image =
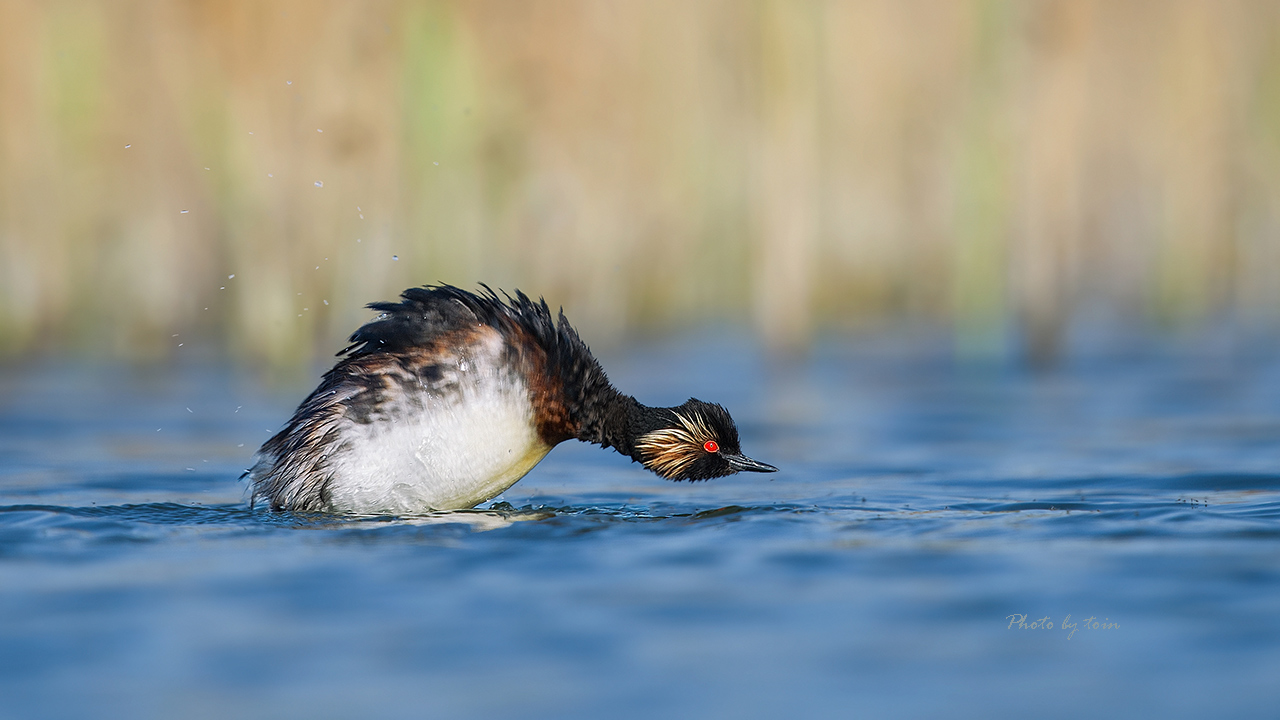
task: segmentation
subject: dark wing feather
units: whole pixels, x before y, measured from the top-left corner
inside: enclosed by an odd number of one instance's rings
[[[482,292],[474,293],[449,285],[424,286],[403,291],[400,302],[372,303],[369,307],[380,312],[379,317],[363,326],[350,337],[351,344],[342,352],[348,359],[379,352],[394,352],[413,347],[428,346],[447,333],[487,324],[513,339],[519,336],[527,337],[543,356],[536,364],[539,375],[547,381],[535,390],[545,395],[553,395],[562,409],[563,420],[552,422],[559,430],[547,429],[549,441],[573,437],[610,447],[600,430],[615,392],[602,368],[560,310],[558,317],[553,316],[545,300],[534,301],[518,289],[513,296],[504,292],[502,298],[488,286],[481,283]],[[515,342],[513,349],[519,353],[521,345]],[[332,372],[340,372],[340,363]]]
[[[484,294],[477,295],[452,286],[442,285],[411,288],[401,293],[401,302],[375,302],[366,306],[381,313],[378,317],[359,328],[349,338],[350,345],[338,353],[350,358],[378,352],[393,352],[407,348],[429,346],[442,335],[482,324],[498,327],[506,309],[499,298],[486,285]]]

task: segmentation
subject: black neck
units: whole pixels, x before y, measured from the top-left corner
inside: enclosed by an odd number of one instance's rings
[[[577,439],[614,449],[636,461],[641,461],[635,446],[640,437],[668,424],[670,411],[664,408],[656,408],[643,405],[630,396],[624,395],[610,386],[606,392],[599,393],[595,402],[585,403],[579,417],[580,427]]]
[[[549,440],[552,444],[571,437],[607,448],[614,448],[620,453],[640,462],[635,444],[640,437],[669,423],[670,412],[661,408],[649,408],[614,388],[600,365],[561,313],[557,324],[551,325],[546,307],[544,303],[530,312],[537,310],[540,321],[527,323],[527,329],[536,336],[548,355],[548,369],[560,379],[560,396],[569,421],[559,428],[565,434],[553,433]]]

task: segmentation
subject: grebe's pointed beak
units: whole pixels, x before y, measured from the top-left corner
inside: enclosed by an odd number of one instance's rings
[[[777,472],[778,468],[767,464],[756,461],[741,454],[730,454],[723,457],[735,471],[763,472],[761,473]]]

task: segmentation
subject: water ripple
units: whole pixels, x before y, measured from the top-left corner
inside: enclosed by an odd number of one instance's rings
[[[602,706],[623,714],[844,716],[854,706],[872,715],[953,716],[992,698],[1021,696],[1026,707],[1062,715],[1266,715],[1279,635],[1280,480],[1274,448],[1280,421],[1280,366],[1243,373],[1165,363],[1122,364],[1042,376],[965,374],[944,363],[858,360],[856,353],[830,354],[783,373],[739,351],[712,353],[700,343],[607,364],[618,383],[658,395],[684,383],[732,407],[751,453],[782,468],[776,475],[725,478],[695,485],[663,482],[599,448],[566,443],[496,502],[476,510],[397,517],[278,513],[246,505],[238,477],[253,450],[287,415],[298,394],[275,398],[208,369],[139,383],[58,369],[0,383],[0,660],[0,693],[10,714],[38,716],[50,698],[65,698],[60,716],[90,715],[126,695],[138,705],[128,716],[218,715],[297,716],[297,698],[316,698],[310,714],[348,716],[371,707],[419,715],[424,702],[478,717],[472,703],[494,700],[493,714],[517,706],[550,716],[597,714]],[[1120,626],[1067,635],[1056,625],[1095,617]],[[1055,629],[1009,629],[1009,615],[1052,619]],[[1159,689],[1140,703],[1123,704],[1137,688]],[[1215,392],[1185,392],[1188,377]]]

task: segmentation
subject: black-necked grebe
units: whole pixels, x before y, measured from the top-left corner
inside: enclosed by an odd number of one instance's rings
[[[263,500],[276,510],[377,514],[405,514],[468,508],[495,497],[517,482],[558,443],[574,438],[615,450],[669,480],[705,480],[744,471],[773,472],[777,469],[742,455],[736,425],[722,406],[691,399],[676,408],[648,407],[617,391],[562,312],[556,322],[545,301],[535,302],[519,291],[504,300],[486,286],[479,295],[448,285],[406,289],[400,302],[370,304],[382,314],[356,331],[337,362],[282,430],[262,445],[248,474],[253,501]]]

